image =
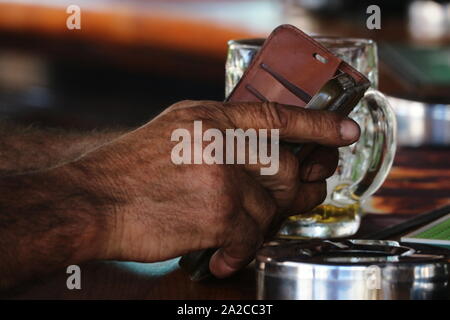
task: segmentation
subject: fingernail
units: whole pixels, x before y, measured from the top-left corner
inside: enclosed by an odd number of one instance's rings
[[[350,120],[346,119],[341,122],[340,129],[341,138],[344,140],[349,141],[354,141],[358,139],[360,132],[358,125],[354,122]]]

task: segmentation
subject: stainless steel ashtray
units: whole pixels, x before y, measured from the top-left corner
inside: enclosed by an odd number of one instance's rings
[[[257,299],[314,300],[346,300],[365,299],[374,300],[397,299],[449,299],[449,266],[446,256],[418,253],[414,249],[400,245],[397,241],[365,240],[345,240],[339,241],[317,240],[308,241],[290,241],[270,243],[258,251],[256,259],[257,277]]]

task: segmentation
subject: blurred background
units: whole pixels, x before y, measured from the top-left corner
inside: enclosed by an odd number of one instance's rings
[[[169,0],[162,1],[141,0],[0,0],[0,117],[8,117],[24,123],[38,123],[48,126],[89,129],[116,126],[134,126],[145,122],[171,104],[182,99],[224,99],[224,67],[228,39],[266,37],[275,26],[284,23],[291,23],[312,34],[373,38],[378,42],[380,58],[380,90],[391,97],[399,119],[399,143],[410,146],[432,145],[444,147],[450,144],[450,1],[410,0],[382,1],[350,0]],[[81,7],[81,30],[68,30],[66,9],[71,3]],[[367,6],[377,4],[381,9],[381,30],[366,29]]]

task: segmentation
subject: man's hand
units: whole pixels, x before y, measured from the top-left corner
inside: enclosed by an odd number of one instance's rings
[[[355,122],[336,114],[268,103],[230,103],[185,101],[172,106],[151,122],[85,155],[76,161],[43,171],[0,178],[0,288],[10,287],[20,281],[70,265],[96,259],[113,259],[152,262],[173,258],[191,251],[209,248],[220,248],[211,259],[210,270],[218,277],[228,276],[249,262],[265,237],[273,232],[286,216],[306,212],[322,202],[326,192],[325,179],[335,171],[338,159],[337,147],[351,144],[359,138],[359,128]],[[171,152],[176,143],[171,141],[172,131],[181,128],[192,130],[194,120],[202,120],[203,129],[279,129],[280,139],[287,142],[320,144],[309,154],[295,155],[285,148],[280,147],[279,172],[272,176],[260,176],[260,165],[210,165],[206,164],[176,165],[171,161]]]
[[[106,248],[106,258],[145,261],[158,261],[178,256],[190,251],[214,247],[220,248],[211,260],[210,269],[218,277],[228,276],[249,262],[267,234],[288,215],[297,214],[310,210],[322,202],[326,195],[325,179],[334,173],[338,159],[337,147],[351,144],[359,138],[359,127],[351,120],[329,112],[311,111],[299,108],[268,103],[227,103],[186,101],[173,106],[151,122],[87,157],[84,161],[72,165],[85,166],[94,173],[103,162],[101,172],[110,182],[109,193],[122,197],[115,209],[114,220],[109,226],[109,240]],[[259,165],[174,165],[170,156],[174,143],[169,140],[174,129],[183,128],[192,130],[194,119],[203,122],[203,129],[216,128],[223,130],[231,128],[280,129],[280,140],[297,143],[317,143],[322,145],[304,159],[282,147],[280,151],[280,168],[277,174],[270,176],[260,176]]]

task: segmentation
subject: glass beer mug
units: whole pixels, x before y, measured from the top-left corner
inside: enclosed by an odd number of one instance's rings
[[[340,157],[338,167],[334,175],[327,180],[327,197],[323,204],[308,213],[290,217],[284,224],[279,232],[279,237],[288,238],[335,238],[351,236],[356,233],[360,225],[361,217],[363,212],[362,205],[370,196],[378,190],[386,178],[391,168],[396,150],[396,118],[384,95],[377,91],[378,81],[378,64],[377,47],[374,41],[366,39],[355,39],[320,37],[315,37],[321,44],[362,73],[366,75],[371,82],[371,87],[350,115],[361,127],[361,139],[351,146],[339,148]],[[249,39],[247,40],[233,40],[229,42],[229,48],[226,66],[226,95],[228,96],[236,85],[256,54],[263,44],[264,39]]]

